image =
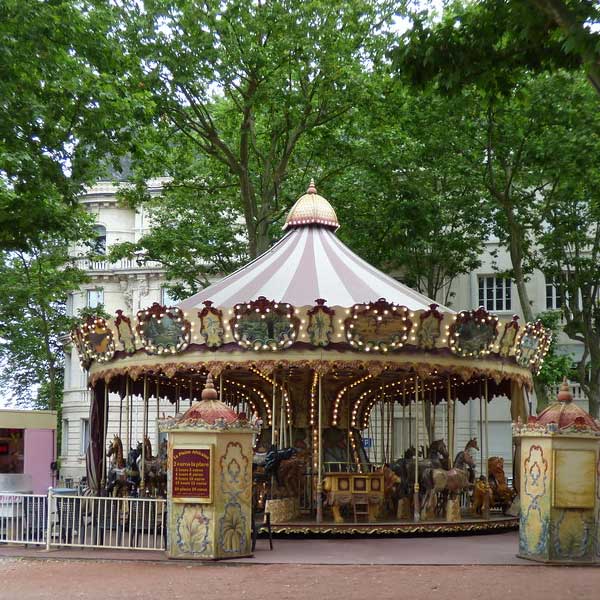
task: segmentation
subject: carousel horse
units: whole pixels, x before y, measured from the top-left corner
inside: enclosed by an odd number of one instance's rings
[[[415,457],[416,453],[415,448],[412,446],[405,451],[403,458],[395,461],[389,465],[390,469],[399,477],[401,481],[399,491],[400,497],[411,497],[415,480]],[[418,465],[419,472],[417,477],[420,483],[426,473],[430,480],[429,470],[434,469],[438,469],[448,466],[448,451],[445,442],[440,439],[432,442],[428,449],[421,452],[426,457],[419,460]],[[421,492],[426,491],[421,484]]]
[[[476,439],[469,441],[465,450],[458,454],[452,469],[436,468],[427,468],[423,473],[420,479],[421,487],[424,495],[422,504],[426,512],[440,514],[444,511],[448,498],[454,499],[464,491],[468,490],[472,484],[471,477],[475,471],[475,460],[467,450],[474,441],[476,445]]]
[[[106,456],[111,459],[107,476],[106,492],[115,497],[122,497],[128,495],[127,475],[126,464],[123,455],[123,449],[121,439],[115,434],[109,446]]]
[[[469,440],[465,446],[464,450],[457,454],[454,461],[454,466],[461,469],[465,468],[468,470],[469,482],[472,486],[475,482],[475,461],[471,450],[479,451],[478,441],[476,437]]]
[[[138,461],[140,454],[140,448],[138,447],[129,449],[126,465],[127,479],[128,484],[133,492],[137,492],[140,484],[140,474],[138,465]]]
[[[161,471],[167,472],[162,464],[163,460],[160,456],[152,456],[152,446],[148,436],[144,436],[143,447],[143,453],[144,461],[143,474],[141,473],[142,453],[142,442],[138,443],[139,456],[137,460],[138,469],[144,481],[145,490],[140,490],[141,495],[145,495],[148,490],[152,496],[157,496],[166,491],[166,479],[163,484],[161,477]]]
[[[510,507],[516,495],[516,491],[509,487],[506,478],[504,471],[504,460],[501,456],[488,457],[488,477],[489,485],[493,493],[492,505],[501,508],[503,513]]]

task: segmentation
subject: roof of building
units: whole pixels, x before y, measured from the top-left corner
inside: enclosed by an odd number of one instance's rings
[[[328,201],[317,194],[313,181],[305,194],[299,199],[289,212],[284,228],[288,230],[285,236],[277,242],[267,251],[240,269],[180,303],[181,310],[202,309],[204,301],[209,300],[217,306],[227,307],[254,300],[260,296],[298,306],[314,305],[317,299],[324,299],[329,306],[348,306],[376,301],[381,298],[413,310],[427,310],[434,301],[380,271],[359,257],[337,238],[335,231],[339,226],[335,211]]]

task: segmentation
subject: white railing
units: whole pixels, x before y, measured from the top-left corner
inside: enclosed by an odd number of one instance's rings
[[[54,494],[51,489],[47,495],[0,493],[0,542],[46,545],[47,549],[58,546],[114,549],[165,550],[167,516],[165,499],[120,498]]]
[[[577,382],[568,381],[569,390],[572,395],[575,402],[580,403],[587,403],[587,399],[582,389],[580,384]],[[555,401],[557,395],[560,389],[561,385],[550,386],[550,392],[549,396],[551,402]]]
[[[148,270],[158,270],[164,268],[160,262],[154,261],[145,261],[138,263],[136,259],[123,258],[113,262],[106,260],[92,260],[85,258],[79,258],[75,260],[76,267],[86,271],[104,271],[113,272],[117,271]]]
[[[13,493],[0,493],[0,543],[30,544],[47,545],[47,535],[48,515],[47,511],[48,501],[48,496],[44,495]]]

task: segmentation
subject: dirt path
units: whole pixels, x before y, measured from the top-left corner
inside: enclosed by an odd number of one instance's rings
[[[187,565],[146,563],[11,559],[1,559],[0,564],[0,600],[52,599],[57,598],[101,600],[113,599],[175,600],[180,599],[315,600],[323,598],[346,600],[385,600],[466,599],[505,600],[509,598],[524,598],[528,600],[546,600],[576,598],[580,600],[600,598],[600,567],[581,568],[501,566],[328,566],[282,565],[229,566],[223,565]]]

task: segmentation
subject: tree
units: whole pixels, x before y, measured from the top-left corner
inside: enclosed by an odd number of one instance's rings
[[[488,206],[481,201],[482,189],[479,175],[482,152],[473,139],[479,127],[477,103],[468,98],[454,99],[411,94],[388,78],[382,77],[378,84],[371,79],[369,102],[356,107],[345,122],[334,128],[324,129],[298,157],[308,156],[313,163],[323,165],[318,178],[318,188],[335,206],[341,225],[339,236],[364,258],[384,271],[393,273],[410,286],[443,304],[451,303],[451,284],[457,276],[477,268],[484,241],[490,226]]]
[[[15,250],[27,254],[30,248],[42,247],[48,235],[59,234],[77,222],[79,210],[75,201],[85,185],[92,183],[107,167],[106,156],[119,157],[129,144],[136,121],[144,119],[149,98],[138,77],[139,68],[133,57],[125,53],[117,35],[119,27],[116,8],[101,0],[47,2],[38,0],[6,0],[0,4],[0,190],[0,250]]]
[[[577,71],[583,67],[595,90],[600,94],[600,33],[589,26],[600,23],[600,8],[596,2],[585,0],[478,0],[473,3],[461,0],[448,3],[439,21],[432,18],[426,9],[413,13],[413,27],[406,32],[392,53],[397,70],[404,77],[421,86],[433,83],[440,92],[456,93],[466,86],[475,85],[489,95],[509,93],[524,74],[554,71],[561,68]]]
[[[364,90],[368,63],[377,64],[387,45],[388,36],[383,29],[393,14],[393,3],[382,0],[324,1],[282,0],[270,2],[249,2],[242,0],[191,2],[185,0],[147,1],[141,7],[138,1],[126,4],[124,15],[128,35],[127,50],[141,60],[147,73],[146,84],[157,105],[157,118],[154,126],[174,154],[180,148],[188,159],[191,152],[219,164],[226,174],[227,184],[235,182],[238,189],[240,210],[246,226],[249,256],[253,257],[267,249],[272,241],[271,227],[289,206],[296,190],[285,189],[289,166],[299,142],[307,135],[347,114]],[[189,174],[186,180],[174,177],[174,184],[203,185],[212,190],[218,186],[212,181],[200,181]],[[138,164],[146,159],[147,146],[140,142],[137,151]],[[177,175],[163,170],[160,174]]]
[[[541,208],[543,223],[539,238],[542,267],[556,285],[561,303],[561,308],[566,324],[563,331],[572,339],[582,343],[583,353],[578,362],[578,379],[588,399],[591,414],[598,417],[600,405],[600,209],[599,178],[596,158],[600,152],[600,118],[597,108],[597,98],[582,83],[581,78],[565,77],[559,83],[564,96],[545,99],[557,115],[552,128],[547,127],[544,147],[548,150],[546,176],[552,183],[543,190]]]
[[[565,377],[572,377],[573,365],[573,358],[570,354],[561,353],[558,349],[558,338],[562,331],[562,315],[560,310],[551,310],[539,313],[536,317],[546,328],[552,332],[552,339],[540,371],[536,377],[537,380],[547,388],[561,383]],[[538,415],[548,403],[548,394],[537,398],[537,411]]]
[[[48,236],[43,240],[40,235],[39,243],[31,247],[29,252],[13,251],[0,253],[0,381],[4,395],[13,398],[16,403],[22,405],[34,405],[41,408],[58,409],[62,398],[64,364],[63,347],[59,338],[71,329],[72,320],[66,315],[66,300],[68,293],[79,287],[87,279],[83,272],[71,265],[67,250],[69,239]],[[88,225],[86,220],[80,223],[83,229]]]

